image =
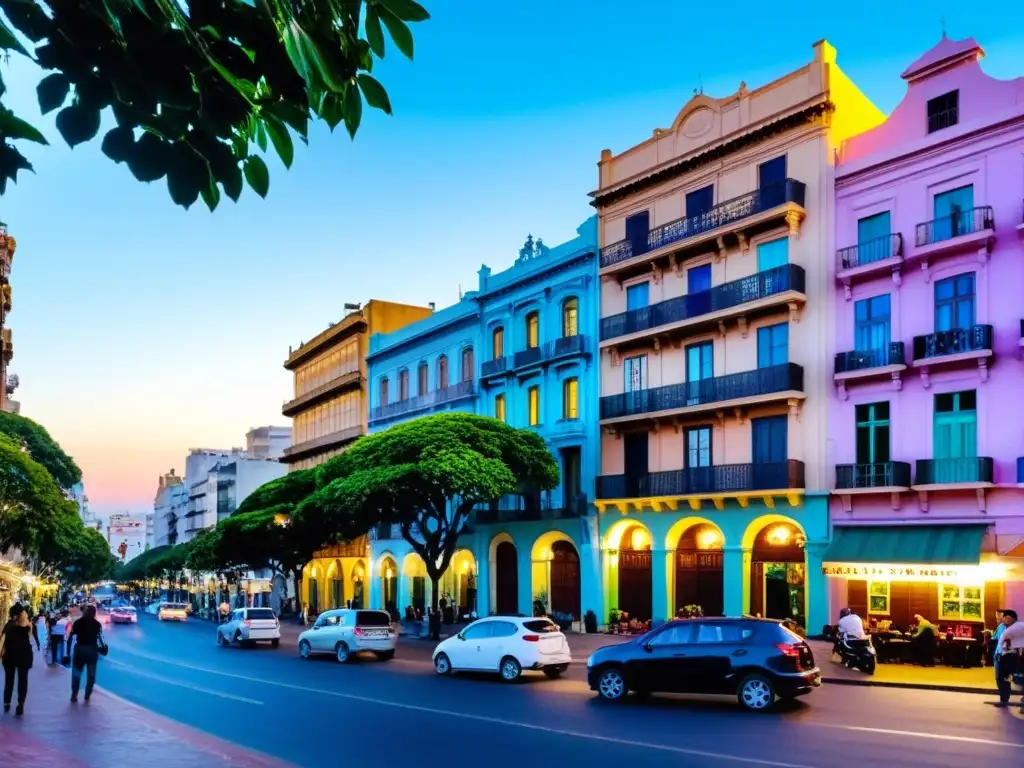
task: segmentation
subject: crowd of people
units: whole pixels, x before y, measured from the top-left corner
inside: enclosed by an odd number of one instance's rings
[[[96,617],[96,606],[86,605],[77,619],[72,618],[69,610],[58,610],[37,614],[33,621],[28,606],[17,603],[10,610],[8,619],[0,632],[0,658],[4,672],[3,711],[9,713],[16,688],[17,694],[15,715],[23,716],[29,685],[29,674],[37,654],[42,654],[50,666],[59,665],[71,667],[71,702],[77,702],[83,675],[85,676],[84,700],[88,702],[93,692],[98,656],[106,652],[101,623]]]

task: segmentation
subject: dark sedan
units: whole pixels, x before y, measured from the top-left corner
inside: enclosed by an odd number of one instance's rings
[[[644,694],[661,692],[665,693],[735,695],[746,709],[759,711],[769,709],[779,698],[788,699],[803,695],[820,685],[821,677],[810,648],[802,638],[783,627],[778,621],[752,618],[705,618],[672,621],[633,640],[599,649],[588,659],[588,683],[602,698],[612,701],[623,699],[629,691]]]

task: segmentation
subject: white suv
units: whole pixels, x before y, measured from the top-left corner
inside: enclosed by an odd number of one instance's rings
[[[372,610],[340,609],[327,611],[320,615],[314,625],[299,636],[298,649],[301,657],[307,659],[313,654],[328,653],[335,655],[339,662],[346,663],[352,654],[366,651],[373,652],[380,660],[389,660],[394,657],[398,635],[391,623],[391,617],[387,612]]]
[[[240,645],[260,641],[269,641],[272,647],[278,647],[281,638],[279,621],[271,608],[244,608],[234,610],[229,617],[229,621],[217,626],[217,645],[226,646],[235,643]]]
[[[499,673],[505,681],[517,681],[524,670],[541,670],[548,678],[555,679],[568,669],[571,662],[570,648],[564,635],[551,619],[505,616],[495,616],[477,620],[456,635],[441,642],[432,655],[437,674],[447,675],[454,671],[487,671]]]

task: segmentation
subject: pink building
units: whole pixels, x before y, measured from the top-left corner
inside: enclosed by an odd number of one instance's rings
[[[956,41],[944,38],[901,73],[908,91],[886,122],[843,143],[836,168],[835,245],[834,387],[829,416],[829,463],[836,465],[830,508],[834,536],[823,558],[833,614],[847,604],[860,614],[906,626],[917,613],[940,625],[969,632],[995,627],[995,611],[1004,605],[1024,611],[1024,486],[1018,458],[1024,455],[1024,376],[1021,291],[1024,285],[1024,78],[1001,82],[986,75],[979,62],[984,54],[974,39]]]

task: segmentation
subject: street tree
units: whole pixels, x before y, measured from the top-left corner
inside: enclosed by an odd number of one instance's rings
[[[352,539],[378,524],[399,524],[404,539],[423,560],[432,585],[432,608],[437,611],[439,580],[449,566],[461,534],[465,532],[474,508],[514,493],[529,494],[554,488],[560,479],[557,464],[542,439],[532,430],[516,429],[496,419],[461,413],[450,413],[416,419],[360,439],[349,450],[319,467],[318,491],[297,510],[297,519],[312,518],[338,538]]]
[[[294,136],[306,142],[310,121],[324,121],[332,130],[342,122],[353,139],[362,121],[363,102],[390,115],[393,108],[385,88],[370,72],[391,47],[412,60],[415,44],[408,24],[427,20],[430,14],[413,0],[84,0],[71,3],[54,0],[0,0],[0,50],[30,58],[46,74],[37,85],[38,101],[43,114],[56,110],[56,128],[71,148],[95,138],[101,129],[101,115],[109,109],[116,123],[102,138],[102,152],[115,162],[124,163],[139,181],[152,182],[166,177],[171,200],[188,209],[199,197],[213,211],[224,194],[236,202],[245,183],[263,198],[269,190],[269,172],[261,155],[270,145],[287,168],[294,159]],[[40,131],[0,103],[0,195],[20,171],[33,169],[14,141],[48,143]]]
[[[30,457],[46,469],[61,488],[68,490],[81,480],[81,471],[73,459],[65,453],[44,427],[32,420],[16,414],[0,411],[0,434],[5,435],[25,449]]]
[[[61,515],[55,527],[54,535],[46,539],[40,548],[39,557],[43,564],[51,567],[66,585],[78,585],[96,582],[113,576],[116,562],[107,541],[97,529],[85,526],[72,507],[71,514]]]
[[[61,516],[74,513],[75,505],[64,498],[59,487],[45,467],[33,459],[20,443],[16,442],[6,435],[0,433],[0,554],[15,546],[24,554],[35,555],[46,540],[54,536]]]

